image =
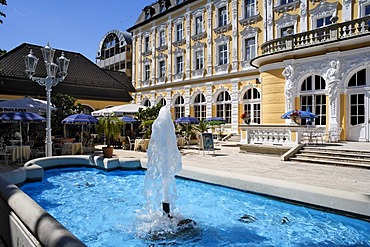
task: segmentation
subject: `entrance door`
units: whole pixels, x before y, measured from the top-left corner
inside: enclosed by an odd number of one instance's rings
[[[355,93],[349,95],[349,101],[348,124],[348,135],[347,139],[354,141],[370,141],[369,125],[370,125],[369,121],[370,116],[369,111],[370,107],[369,92],[363,93]]]

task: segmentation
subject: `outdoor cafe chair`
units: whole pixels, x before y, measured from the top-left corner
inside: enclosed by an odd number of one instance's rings
[[[5,164],[8,165],[8,157],[12,156],[12,154],[13,154],[11,149],[7,148],[7,145],[2,143],[0,143],[0,156],[3,156],[5,160]]]
[[[131,139],[128,135],[127,137],[129,144],[129,150],[134,150],[135,143],[135,139]]]

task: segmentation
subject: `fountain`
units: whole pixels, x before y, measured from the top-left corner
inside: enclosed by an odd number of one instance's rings
[[[157,118],[153,124],[151,137],[148,148],[148,159],[144,190],[146,201],[146,213],[140,216],[141,223],[139,232],[144,233],[144,236],[153,239],[183,237],[183,235],[196,234],[196,224],[193,220],[183,218],[176,209],[175,204],[176,196],[175,175],[182,170],[182,166],[181,155],[178,149],[174,126],[169,109],[165,106],[161,108]]]

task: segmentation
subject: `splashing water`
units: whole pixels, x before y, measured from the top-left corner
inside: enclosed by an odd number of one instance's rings
[[[138,233],[144,235],[140,237],[155,239],[165,239],[178,237],[179,228],[185,222],[175,208],[176,192],[175,179],[175,175],[182,170],[182,166],[181,155],[178,149],[174,125],[168,108],[164,106],[161,109],[157,118],[152,125],[152,133],[148,149],[148,160],[147,169],[145,177],[145,186],[144,191],[146,199],[146,212],[138,217],[141,222],[139,225]],[[167,211],[163,207],[163,203],[170,207]],[[195,222],[190,223],[195,224]]]

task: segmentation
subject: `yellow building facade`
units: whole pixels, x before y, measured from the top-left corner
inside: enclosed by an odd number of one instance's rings
[[[292,136],[292,119],[281,119],[282,114],[295,109],[312,112],[318,116],[313,122],[313,127],[335,132],[334,139],[364,141],[370,141],[370,35],[369,28],[370,2],[363,0],[358,1],[272,0],[259,1],[253,0],[200,0],[176,1],[160,0],[144,8],[135,25],[127,30],[133,34],[132,42],[133,56],[132,81],[137,91],[133,96],[136,102],[148,106],[152,106],[160,103],[171,107],[174,119],[189,115],[202,119],[215,116],[224,118],[228,122],[222,127],[225,133],[241,134],[242,142],[288,140],[294,142],[300,138]],[[250,119],[248,126],[241,117],[244,112]],[[306,125],[306,120],[302,118],[301,125]],[[254,136],[247,132],[253,128]],[[274,133],[281,127],[280,133]]]

